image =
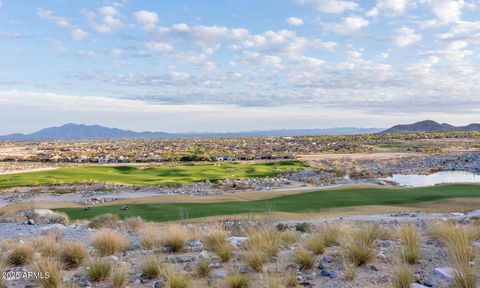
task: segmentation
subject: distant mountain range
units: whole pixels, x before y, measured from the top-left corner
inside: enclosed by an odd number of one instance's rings
[[[397,125],[390,128],[380,133],[387,133],[391,134],[396,133],[419,132],[440,132],[463,131],[480,131],[480,123],[475,123],[464,126],[455,126],[445,123],[440,123],[430,120],[426,120],[411,124],[401,125]]]
[[[219,133],[200,132],[184,133],[151,132],[151,131],[138,132],[130,130],[124,130],[116,128],[110,128],[97,125],[92,125],[76,124],[70,123],[62,126],[46,128],[30,134],[13,134],[0,136],[0,140],[7,141],[25,141],[48,140],[62,140],[117,139],[144,139],[167,138],[183,138],[208,137],[212,138],[231,137],[268,136],[288,136],[311,135],[359,134],[367,134],[380,132],[384,129],[377,128],[360,128],[348,127],[321,129],[310,129],[260,130],[239,132]]]

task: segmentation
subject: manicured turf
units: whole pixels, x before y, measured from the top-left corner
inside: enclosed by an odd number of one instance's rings
[[[283,161],[281,162],[274,162],[253,164],[213,163],[197,163],[189,165],[168,165],[151,168],[141,169],[135,166],[90,166],[71,168],[61,168],[53,170],[23,173],[0,175],[0,189],[13,187],[58,184],[69,184],[99,182],[105,182],[138,185],[172,185],[193,183],[207,180],[214,181],[222,179],[232,179],[274,176],[290,169],[301,169],[307,166],[301,162],[297,161]]]
[[[140,216],[146,220],[157,221],[167,221],[181,219],[181,213],[189,218],[194,218],[210,216],[263,212],[267,210],[285,212],[302,212],[317,211],[327,208],[345,207],[371,205],[397,205],[408,204],[452,198],[469,197],[480,197],[480,185],[462,184],[452,184],[431,187],[402,189],[374,188],[357,188],[322,190],[293,195],[284,196],[263,200],[213,203],[157,203],[129,205],[127,211],[122,211],[119,205],[91,207],[87,212],[82,208],[64,208],[55,210],[67,213],[72,220],[79,219],[87,219],[101,214],[108,213],[118,214],[123,218],[135,216]]]

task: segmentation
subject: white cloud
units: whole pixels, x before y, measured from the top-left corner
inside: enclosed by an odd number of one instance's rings
[[[433,12],[437,17],[440,22],[445,23],[450,23],[459,20],[462,14],[462,10],[465,6],[464,0],[454,0],[456,1],[448,0],[429,0]]]
[[[352,1],[336,0],[294,0],[298,3],[304,5],[309,5],[313,7],[318,11],[324,13],[339,14],[349,10],[355,10],[358,6],[358,4]]]
[[[108,34],[116,32],[124,26],[120,18],[120,14],[116,8],[112,6],[106,6],[98,9],[98,14],[92,11],[86,10],[82,10],[81,12],[86,18],[92,28],[96,31],[100,33]]]
[[[146,43],[146,47],[157,52],[161,53],[165,53],[170,52],[173,50],[173,46],[167,43],[151,41]]]
[[[447,48],[449,50],[459,50],[464,48],[468,46],[468,42],[464,41],[454,41],[450,43]]]
[[[291,17],[287,19],[287,23],[292,26],[302,26],[304,23],[305,22],[301,19],[296,17]]]
[[[376,6],[366,13],[366,16],[371,17],[373,17],[378,16],[379,12],[384,11],[387,13],[400,14],[404,12],[409,1],[410,0],[377,0]]]
[[[154,12],[143,10],[142,10],[134,13],[133,13],[137,21],[143,25],[146,29],[151,29],[155,27],[159,19],[158,15]]]
[[[114,48],[110,50],[110,53],[114,56],[120,56],[124,54],[124,50],[120,48]]]
[[[369,25],[369,21],[361,17],[355,16],[350,16],[342,19],[342,21],[340,22],[322,23],[322,27],[327,30],[330,30],[339,33],[343,33],[345,34],[354,32],[359,30]]]
[[[397,46],[402,47],[406,47],[412,44],[421,40],[422,39],[422,35],[416,34],[415,30],[412,29],[405,26],[397,30],[397,35],[393,37],[393,41]]]
[[[84,38],[88,36],[88,32],[85,31],[79,28],[74,28],[70,30],[71,35],[74,40],[79,41],[83,40]]]
[[[43,19],[47,20],[59,27],[68,29],[70,30],[70,34],[73,39],[77,41],[81,41],[82,40],[86,37],[88,36],[88,32],[74,26],[71,21],[68,18],[57,15],[52,11],[39,8],[38,10],[37,8],[37,15]]]

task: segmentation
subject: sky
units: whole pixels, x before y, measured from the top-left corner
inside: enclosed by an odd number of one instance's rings
[[[460,125],[480,121],[480,0],[165,0],[81,0],[0,0],[0,134],[32,132],[42,128],[70,123],[96,124],[127,129],[174,132],[205,131],[217,132],[251,130],[341,127],[382,127],[428,119]]]

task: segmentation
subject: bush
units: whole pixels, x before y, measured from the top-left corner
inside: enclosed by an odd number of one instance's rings
[[[337,225],[329,224],[323,224],[320,228],[320,236],[322,237],[322,241],[326,247],[330,247],[332,246],[339,245],[340,229]]]
[[[208,278],[211,273],[212,269],[209,265],[209,263],[207,260],[203,260],[199,262],[198,261],[196,268],[196,273],[197,277],[202,278]]]
[[[301,270],[306,270],[311,269],[314,265],[314,259],[311,253],[305,249],[304,248],[300,248],[295,251],[294,258],[295,263],[299,265]]]
[[[295,226],[296,231],[303,232],[303,233],[310,232],[312,230],[311,225],[305,222],[301,223],[297,223]]]
[[[284,245],[290,245],[296,243],[298,240],[298,236],[296,232],[292,231],[285,231],[281,233],[280,234],[280,242]]]
[[[248,249],[252,251],[260,251],[264,252],[267,256],[272,257],[276,257],[278,254],[280,241],[279,232],[273,229],[268,228],[264,227],[259,229],[258,228],[248,232],[248,239],[245,244]]]
[[[37,263],[36,267],[36,271],[41,273],[45,275],[48,273],[49,277],[39,277],[39,281],[43,288],[58,288],[62,287],[62,283],[63,279],[62,275],[61,264],[57,261],[56,261],[51,258],[46,258],[41,260]]]
[[[109,214],[105,214],[94,217],[89,223],[87,227],[97,229],[106,228],[115,229],[119,227],[120,219],[117,214],[113,214],[107,213]]]
[[[277,230],[282,232],[287,230],[289,228],[288,224],[280,223],[278,223],[276,227],[277,227]]]
[[[107,229],[98,231],[91,236],[91,243],[96,252],[97,256],[107,256],[112,255],[120,251],[128,248],[128,243],[124,236],[121,235],[117,232],[113,230]]]
[[[79,267],[84,261],[87,255],[85,247],[79,243],[74,242],[71,242],[64,244],[60,254],[60,258],[66,269],[71,269]]]
[[[284,282],[286,287],[295,287],[299,286],[298,280],[297,279],[296,274],[294,270],[290,269],[291,270],[288,270],[284,278]]]
[[[247,288],[249,283],[249,279],[247,275],[241,274],[237,272],[235,274],[227,276],[226,281],[225,281],[228,287],[231,288]]]
[[[111,266],[110,262],[109,262],[104,259],[98,258],[93,260],[93,261],[89,263],[87,271],[87,276],[90,281],[95,282],[99,282],[107,279],[110,275],[112,266]]]
[[[219,256],[223,263],[224,262],[228,262],[231,258],[233,255],[233,251],[232,247],[230,243],[226,243],[221,245],[220,245],[215,248],[214,252]]]
[[[357,266],[353,265],[349,265],[345,264],[345,267],[343,275],[345,280],[352,281],[356,278],[358,273]]]
[[[148,279],[152,279],[156,278],[160,275],[161,271],[160,263],[156,257],[154,256],[148,256],[143,262],[141,266],[142,275],[148,278]]]
[[[228,243],[227,239],[227,233],[225,230],[215,227],[211,227],[204,238],[204,242],[207,249],[211,251],[215,251],[216,247],[224,245]]]
[[[19,244],[21,245],[14,245],[14,246],[8,254],[6,259],[6,263],[10,265],[16,266],[20,266],[24,265],[29,264],[32,262],[34,252],[32,248],[24,244]]]
[[[60,252],[59,250],[59,246],[58,244],[53,237],[45,236],[40,236],[33,239],[33,243],[32,244],[34,248],[34,250],[38,251],[44,257],[54,257],[58,256]]]

